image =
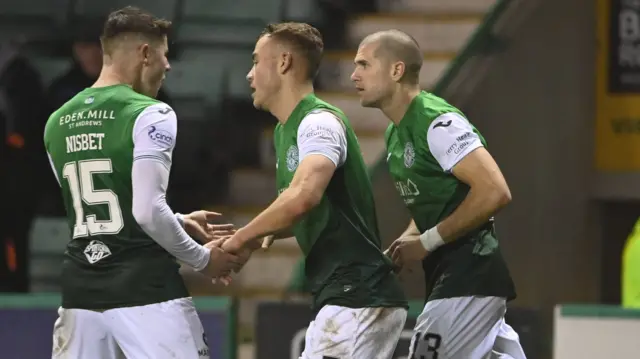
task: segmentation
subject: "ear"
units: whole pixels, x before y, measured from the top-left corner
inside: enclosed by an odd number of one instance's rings
[[[149,45],[150,44],[144,43],[140,45],[139,50],[143,63],[144,66],[147,66],[149,64],[149,60],[151,53],[151,49]]]
[[[280,74],[285,74],[286,72],[290,71],[292,67],[293,59],[292,54],[289,52],[282,52],[279,57],[278,62],[278,69]]]
[[[391,76],[393,80],[393,81],[398,82],[401,80],[405,73],[406,68],[404,62],[399,61],[394,63],[393,62],[391,69]]]

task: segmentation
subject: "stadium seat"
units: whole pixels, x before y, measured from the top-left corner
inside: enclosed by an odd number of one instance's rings
[[[282,10],[283,0],[217,0],[213,1],[209,0],[183,0],[183,15],[186,22],[192,19],[207,20],[225,20],[229,21],[244,20],[255,20],[264,23],[280,20]]]
[[[66,58],[55,58],[39,57],[35,57],[30,60],[34,66],[38,71],[40,73],[42,82],[45,87],[48,87],[54,79],[62,74],[69,69],[71,65],[71,61]]]
[[[251,58],[252,48],[236,49],[233,48],[197,46],[188,46],[183,49],[180,56],[181,60],[190,61],[200,61],[209,63],[212,66],[225,66],[228,64],[235,64],[242,63],[247,65],[251,65]]]
[[[301,22],[314,23],[322,19],[322,13],[316,0],[296,0],[294,1],[287,1],[286,4],[284,14],[284,19],[290,21],[297,21]]]
[[[253,48],[255,42],[265,25],[261,23],[238,23],[209,21],[207,22],[186,20],[177,27],[177,39],[180,46],[201,45],[207,46],[210,45],[218,45],[238,47]]]
[[[58,32],[58,26],[62,25],[66,19],[69,5],[69,0],[52,1],[46,0],[0,0],[0,43],[4,43],[11,42],[21,44],[43,43],[55,38]]]
[[[245,63],[240,63],[230,66],[227,72],[227,95],[233,99],[248,101],[251,99],[251,89],[246,77],[251,68],[251,62]]]
[[[66,17],[69,5],[69,0],[59,0],[55,1],[45,0],[2,0],[0,3],[0,17],[2,17],[3,21],[12,19],[16,21],[23,20],[33,20],[37,19],[52,20],[58,22],[62,22]]]
[[[204,120],[206,115],[205,111],[209,108],[217,106],[221,101],[224,88],[224,68],[206,61],[191,60],[193,61],[179,61],[172,63],[172,70],[167,75],[165,82],[165,87],[176,105],[176,111],[180,117],[185,117]]]
[[[32,283],[31,290],[35,292],[50,291],[59,291],[58,281],[61,273],[61,265],[63,258],[63,254],[70,237],[68,224],[65,218],[43,217],[38,217],[33,220],[29,241],[30,255],[29,271]]]
[[[84,0],[76,0],[74,5],[73,14],[79,16],[86,16],[90,17],[105,16],[110,12],[129,5],[139,7],[154,14],[154,15],[171,20],[175,18],[176,4],[176,0],[116,0],[106,1]]]

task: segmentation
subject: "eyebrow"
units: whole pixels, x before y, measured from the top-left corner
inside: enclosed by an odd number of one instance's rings
[[[359,65],[366,65],[368,62],[367,61],[362,59],[357,59],[359,60],[354,61],[354,64]]]

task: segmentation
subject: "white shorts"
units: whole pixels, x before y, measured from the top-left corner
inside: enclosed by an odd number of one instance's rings
[[[122,359],[126,358],[145,359],[162,359],[167,358],[198,359],[209,358],[209,353],[203,328],[191,298],[182,298],[143,306],[110,309],[103,312],[79,309],[68,309],[60,308],[58,312],[59,316],[54,325],[52,359]]]
[[[503,320],[506,312],[506,302],[504,298],[492,297],[458,297],[430,301],[425,306],[424,310],[418,318],[411,343],[409,358],[442,359],[527,359],[519,342],[519,335]]]
[[[307,329],[305,339],[305,348],[299,359],[391,359],[404,326],[408,312],[403,308],[351,308],[328,305],[322,308]]]

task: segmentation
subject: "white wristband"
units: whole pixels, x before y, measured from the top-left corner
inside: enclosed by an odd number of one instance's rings
[[[430,252],[432,252],[439,247],[445,243],[441,236],[438,232],[437,227],[434,227],[422,233],[419,237],[420,241],[425,249]]]

